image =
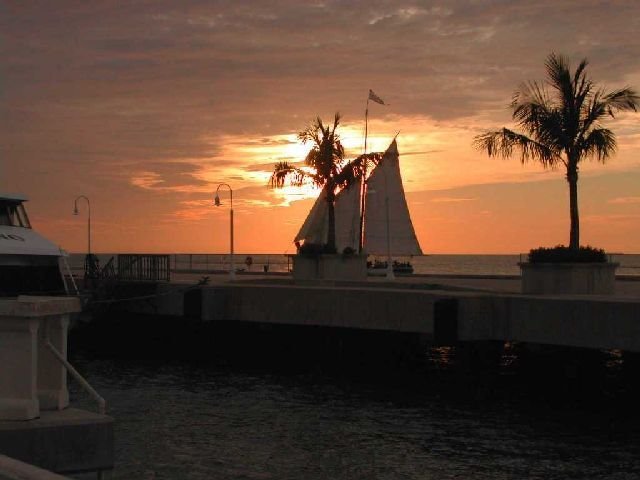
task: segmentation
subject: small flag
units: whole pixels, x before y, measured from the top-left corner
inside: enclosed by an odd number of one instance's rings
[[[369,91],[369,95],[368,99],[373,101],[377,103],[382,105],[386,105],[385,102],[370,89]]]

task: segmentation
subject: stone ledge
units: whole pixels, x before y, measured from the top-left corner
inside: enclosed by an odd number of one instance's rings
[[[62,411],[43,411],[38,419],[26,421],[0,421],[0,452],[13,458],[55,472],[72,472],[106,470],[114,468],[114,453],[113,418],[108,416],[77,409],[70,408]]]
[[[0,480],[69,480],[68,478],[34,466],[0,454]]]
[[[76,297],[57,297],[27,296],[23,295],[16,298],[10,298],[0,299],[0,316],[27,317],[39,317],[80,312],[81,308],[80,299]]]

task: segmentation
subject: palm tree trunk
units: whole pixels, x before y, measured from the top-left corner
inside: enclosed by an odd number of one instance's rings
[[[570,223],[570,236],[569,247],[573,250],[578,250],[580,245],[579,238],[580,229],[579,224],[578,201],[578,171],[577,164],[571,162],[567,169],[567,180],[569,184]]]

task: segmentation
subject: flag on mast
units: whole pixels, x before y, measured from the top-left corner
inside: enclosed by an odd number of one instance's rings
[[[377,95],[370,89],[369,91],[369,95],[368,99],[373,101],[377,103],[382,105],[386,105],[386,103]]]

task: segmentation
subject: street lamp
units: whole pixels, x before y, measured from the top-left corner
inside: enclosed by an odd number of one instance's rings
[[[234,232],[233,209],[233,192],[231,188],[228,184],[224,183],[220,183],[217,188],[215,193],[214,202],[215,206],[220,206],[221,204],[219,193],[220,188],[224,186],[228,188],[230,193],[230,280],[235,280],[234,248]]]
[[[80,195],[75,199],[74,204],[74,208],[73,215],[79,215],[78,204],[78,199],[82,199],[86,200],[88,207],[88,255],[91,255],[91,218],[90,203],[88,198],[84,195]]]

